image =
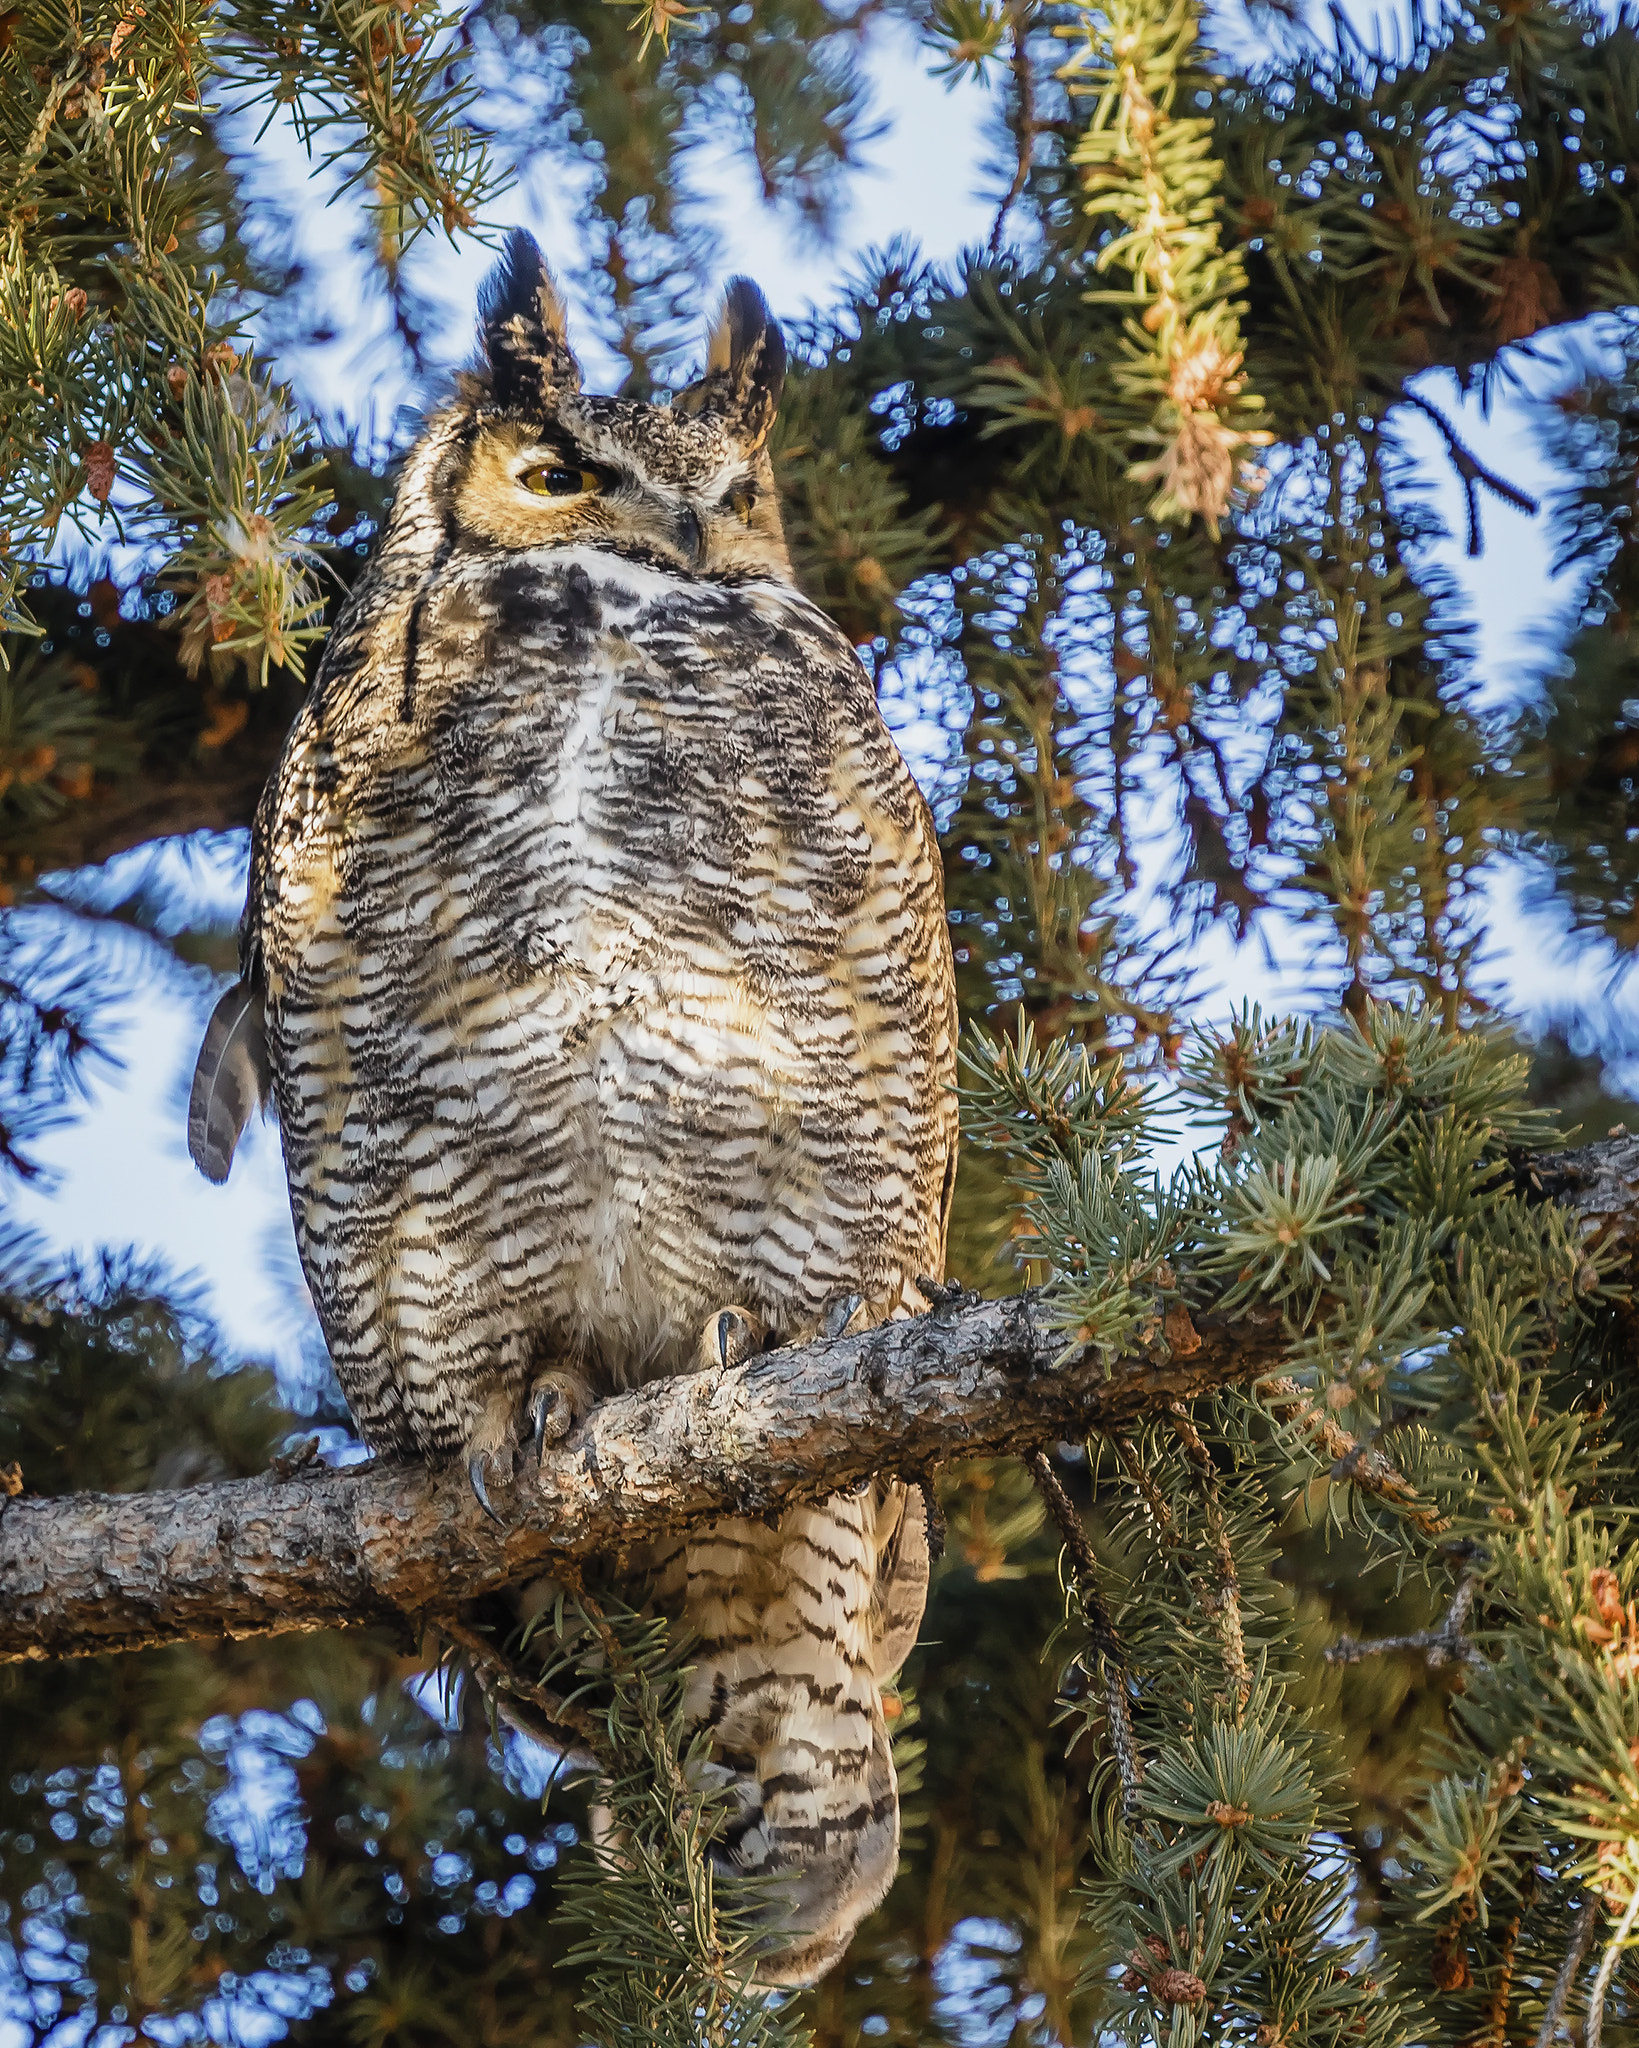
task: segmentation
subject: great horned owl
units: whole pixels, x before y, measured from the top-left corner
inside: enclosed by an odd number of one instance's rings
[[[584,394],[551,282],[532,239],[515,234],[482,302],[480,362],[410,452],[376,556],[345,610],[257,813],[237,984],[212,1016],[190,1102],[190,1149],[218,1181],[259,1092],[276,1100],[300,1257],[343,1390],[373,1451],[465,1460],[485,1506],[521,1438],[562,1435],[586,1400],[838,1321],[910,1313],[942,1266],[955,1151],[953,976],[934,827],[851,645],[794,584],[766,445],[783,383],[785,345],[754,285],[732,284],[700,380],[666,406]],[[812,1982],[888,1888],[897,1858],[898,1807],[879,1688],[915,1641],[928,1575],[921,1501],[893,1481],[782,1518],[725,1521],[690,1537],[670,1564],[698,1650],[689,1702],[742,1809],[720,1851],[741,1870],[790,1873],[765,1981]]]

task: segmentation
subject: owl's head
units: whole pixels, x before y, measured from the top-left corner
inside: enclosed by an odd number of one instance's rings
[[[568,344],[562,305],[533,237],[516,230],[480,301],[482,356],[479,368],[464,379],[461,423],[445,500],[462,528],[491,547],[596,547],[676,572],[722,580],[790,576],[767,447],[784,377],[786,346],[759,290],[746,279],[734,279],[712,332],[704,374],[665,406],[581,393],[581,371]]]

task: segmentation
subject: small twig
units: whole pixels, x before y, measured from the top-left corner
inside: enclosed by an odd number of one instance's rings
[[[1639,1913],[1639,1885],[1634,1890],[1613,1937],[1606,1949],[1590,1995],[1589,2008],[1584,2034],[1584,2048],[1601,2048],[1605,2000],[1625,1942]]]
[[[1598,1916],[1599,1902],[1597,1896],[1589,1895],[1574,1921],[1571,1944],[1562,1962],[1533,2048],[1551,2048],[1561,2026],[1570,1992],[1582,1968]]]
[[[1478,484],[1484,486],[1528,516],[1535,516],[1539,510],[1538,501],[1491,470],[1472,453],[1443,414],[1432,402],[1407,389],[1402,396],[1435,423],[1445,439],[1450,457],[1464,485],[1468,523],[1468,556],[1477,557],[1482,550],[1477,491]]]
[[[1025,1462],[1037,1488],[1060,1531],[1074,1571],[1077,1594],[1092,1646],[1102,1665],[1106,1721],[1122,1787],[1124,1807],[1131,1813],[1144,1777],[1142,1759],[1132,1729],[1127,1687],[1128,1675],[1121,1643],[1098,1581],[1098,1564],[1084,1525],[1045,1452],[1038,1448],[1027,1455]]]
[[[1478,1584],[1474,1575],[1465,1573],[1459,1582],[1446,1613],[1438,1627],[1401,1636],[1363,1641],[1349,1636],[1341,1636],[1324,1652],[1327,1664],[1356,1664],[1371,1656],[1388,1653],[1411,1652],[1423,1655],[1430,1669],[1438,1669],[1456,1661],[1483,1669],[1487,1659],[1462,1635]]]
[[[274,1457],[270,1462],[270,1469],[281,1479],[289,1479],[319,1456],[320,1437],[314,1433],[298,1443],[288,1452]]]
[[[1252,1677],[1246,1660],[1238,1571],[1223,1512],[1216,1464],[1181,1403],[1169,1404],[1169,1420],[1200,1482],[1206,1505],[1208,1528],[1220,1579],[1216,1600],[1201,1602],[1213,1614],[1223,1641],[1226,1672],[1242,1707],[1252,1690]]]

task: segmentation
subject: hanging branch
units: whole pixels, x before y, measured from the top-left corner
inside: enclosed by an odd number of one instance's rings
[[[1585,2048],[1601,2048],[1605,2001],[1619,1961],[1639,1913],[1639,1888],[1636,1888],[1626,1907],[1603,1957],[1590,1996],[1588,2013],[1584,2034]]]
[[[1131,286],[1090,294],[1091,299],[1130,307],[1125,360],[1116,373],[1129,416],[1115,423],[1134,444],[1159,444],[1161,453],[1128,469],[1132,480],[1160,485],[1149,511],[1159,521],[1200,517],[1214,538],[1228,513],[1242,451],[1269,444],[1272,435],[1256,423],[1264,402],[1247,389],[1241,321],[1247,281],[1241,254],[1220,245],[1222,171],[1210,118],[1175,111],[1180,89],[1203,82],[1196,65],[1199,20],[1190,0],[1108,0],[1098,8],[1081,7],[1079,28],[1058,31],[1082,42],[1062,73],[1074,94],[1093,97],[1092,113],[1072,159],[1081,168],[1087,212],[1113,225],[1095,260],[1098,271],[1125,270]]]
[[[1131,1810],[1144,1777],[1143,1761],[1134,1736],[1127,1690],[1128,1674],[1123,1648],[1098,1581],[1097,1559],[1082,1522],[1046,1454],[1038,1446],[1025,1460],[1034,1482],[1061,1533],[1074,1574],[1077,1595],[1088,1630],[1090,1648],[1100,1661],[1104,1682],[1104,1703],[1109,1737],[1122,1786],[1124,1806]]]
[[[1216,1466],[1206,1446],[1181,1403],[1169,1403],[1168,1420],[1184,1450],[1205,1503],[1207,1528],[1218,1576],[1218,1588],[1212,1596],[1203,1596],[1202,1605],[1211,1613],[1223,1644],[1225,1671],[1237,1705],[1244,1707],[1252,1689],[1252,1675],[1246,1659],[1239,1575],[1223,1509]]]
[[[1009,0],[1007,17],[1011,46],[1011,70],[1017,97],[1017,112],[1014,124],[1017,152],[1013,176],[998,208],[987,245],[987,254],[994,256],[1000,251],[1006,222],[1025,190],[1033,164],[1036,140],[1043,127],[1037,115],[1037,96],[1033,61],[1028,42],[1028,31],[1033,8],[1032,0]]]
[[[1551,2048],[1562,2024],[1569,1995],[1583,1966],[1599,1913],[1599,1899],[1591,1895],[1584,1903],[1575,1920],[1571,1943],[1559,1969],[1535,2042],[1535,2048]]]

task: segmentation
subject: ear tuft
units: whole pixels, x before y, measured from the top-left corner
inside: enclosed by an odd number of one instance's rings
[[[758,287],[745,277],[731,279],[709,338],[706,367],[702,377],[673,401],[687,411],[721,416],[749,453],[761,446],[772,426],[783,387],[787,356],[783,335]]]
[[[490,391],[498,404],[551,411],[563,395],[580,391],[581,372],[568,343],[565,311],[536,240],[519,228],[508,236],[503,257],[483,284],[479,301],[480,332]]]

